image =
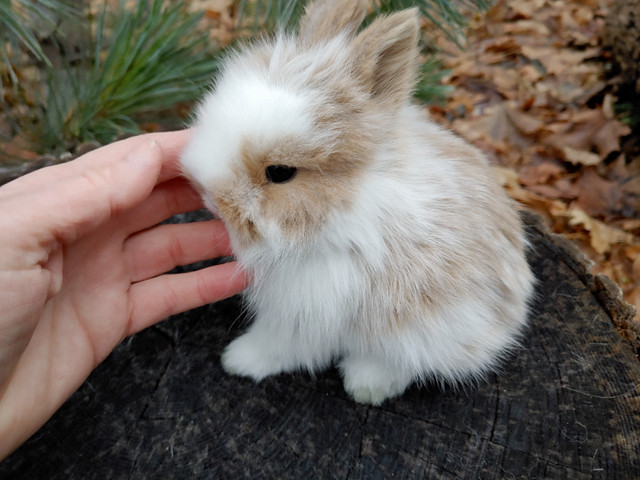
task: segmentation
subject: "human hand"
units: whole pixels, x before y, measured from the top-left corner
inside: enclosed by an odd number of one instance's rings
[[[218,221],[171,225],[156,225],[169,216],[202,207],[200,198],[179,175],[177,158],[189,137],[188,131],[138,136],[103,147],[69,163],[46,168],[20,178],[0,188],[0,460],[7,455],[41,426],[83,382],[94,368],[125,338],[171,315],[234,295],[247,285],[247,277],[233,262],[183,274],[161,275],[176,266],[231,254],[224,226]]]

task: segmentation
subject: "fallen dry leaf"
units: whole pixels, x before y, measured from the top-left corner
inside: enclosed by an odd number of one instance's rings
[[[236,19],[232,18],[230,12],[234,0],[191,0],[187,3],[189,11],[204,13],[204,20],[208,29],[210,38],[214,41],[222,45],[228,45],[234,41],[236,34],[234,30]]]
[[[551,180],[560,177],[566,170],[556,162],[546,161],[536,165],[527,165],[523,166],[519,173],[520,182],[525,186],[534,186],[548,183]]]
[[[579,193],[575,204],[582,209],[588,214],[593,217],[607,218],[616,214],[622,209],[624,193],[619,187],[617,182],[604,179],[595,172],[594,168],[589,168],[579,177],[575,183],[576,189]]]
[[[634,239],[633,235],[617,228],[610,226],[590,216],[583,210],[579,207],[573,206],[568,209],[566,214],[569,219],[569,224],[573,226],[583,226],[590,234],[590,244],[597,253],[602,254],[609,252],[613,245],[625,243],[632,243]]]
[[[565,160],[575,165],[591,166],[598,165],[601,160],[599,155],[586,150],[579,149],[568,146],[560,147],[560,151],[561,151]]]

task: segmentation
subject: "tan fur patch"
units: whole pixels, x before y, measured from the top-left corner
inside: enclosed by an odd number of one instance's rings
[[[241,150],[240,161],[233,170],[232,177],[219,182],[211,188],[222,217],[247,243],[257,240],[261,233],[260,225],[270,221],[279,226],[286,240],[297,242],[311,241],[323,226],[330,212],[336,209],[348,209],[364,166],[370,159],[370,153],[364,140],[355,135],[351,138],[345,133],[336,136],[341,138],[324,147],[305,144],[304,139],[294,138],[282,138],[270,145],[258,145],[249,138],[245,141]],[[270,183],[266,177],[265,170],[270,165],[285,165],[297,168],[297,174],[289,181],[282,184]]]
[[[257,240],[259,236],[255,224],[246,214],[246,209],[241,200],[235,197],[228,188],[220,187],[211,190],[218,193],[213,195],[223,220],[228,223],[230,228],[236,233],[239,240],[246,246]]]
[[[293,139],[290,143],[285,140],[266,153],[245,157],[245,167],[252,172],[252,182],[262,185],[262,210],[267,218],[275,219],[286,237],[300,239],[310,238],[322,228],[329,212],[337,208],[346,209],[351,202],[358,168],[361,164],[338,152],[328,152],[318,148],[300,148]],[[271,165],[284,165],[297,167],[297,172],[293,179],[283,185],[266,182],[265,169]]]
[[[368,1],[364,0],[344,0],[329,2],[323,0],[309,3],[300,22],[300,40],[307,45],[318,43],[336,36],[342,32],[349,34],[354,34],[358,27],[365,17],[368,6]]]
[[[444,149],[443,161],[458,163],[466,178],[460,193],[470,195],[468,200],[440,205],[441,213],[431,226],[431,230],[451,232],[460,239],[460,246],[438,244],[434,245],[402,242],[397,232],[388,231],[386,244],[387,256],[384,271],[371,275],[369,299],[373,302],[370,312],[363,312],[364,319],[378,314],[379,321],[376,328],[386,328],[391,334],[415,327],[431,317],[431,312],[444,306],[443,302],[462,300],[475,290],[479,293],[492,291],[496,302],[496,321],[509,325],[513,320],[511,311],[502,311],[500,305],[513,305],[519,296],[521,285],[509,283],[514,271],[524,271],[528,268],[520,254],[523,244],[519,218],[503,191],[491,177],[483,158],[474,148],[463,144],[451,133],[442,131],[436,143],[451,145],[452,149]],[[512,260],[496,259],[491,252],[502,251]],[[483,211],[484,215],[478,216],[467,210],[473,204]],[[387,305],[374,303],[377,298],[386,298]],[[381,225],[393,225],[393,221],[381,219]],[[488,278],[499,279],[496,285]],[[429,182],[426,174],[422,181]],[[453,158],[456,151],[459,157]]]
[[[357,77],[365,88],[380,104],[389,109],[396,109],[405,104],[410,97],[415,84],[418,62],[418,42],[419,28],[418,13],[416,8],[399,12],[386,17],[382,16],[375,19],[372,24],[359,34],[353,42],[355,72]]]

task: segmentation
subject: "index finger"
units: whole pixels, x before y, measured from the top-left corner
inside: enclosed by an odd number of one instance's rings
[[[164,160],[158,183],[161,183],[168,180],[182,175],[182,168],[179,161],[180,156],[191,136],[191,130],[181,130],[172,132],[156,133],[154,139],[160,146],[163,152]]]
[[[153,140],[159,146],[162,152],[162,168],[157,183],[161,183],[176,177],[181,176],[182,172],[179,161],[180,156],[186,145],[191,135],[190,129],[175,131],[144,134],[109,144],[102,148],[99,157],[97,149],[76,160],[78,162],[98,162],[109,156],[122,156],[128,153],[139,144],[147,144]]]
[[[108,167],[120,158],[125,157],[145,145],[155,143],[161,150],[161,170],[155,183],[161,183],[167,180],[180,176],[182,172],[179,162],[179,158],[191,135],[191,130],[176,131],[138,135],[103,146],[67,163],[61,164],[35,171],[6,184],[0,190],[0,197],[7,197],[15,193],[21,193],[29,189],[36,191],[51,188],[53,184],[80,176],[90,170],[101,169]],[[51,175],[54,170],[56,175]]]

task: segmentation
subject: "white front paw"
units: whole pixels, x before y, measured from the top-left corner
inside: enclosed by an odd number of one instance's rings
[[[356,357],[347,357],[341,363],[340,367],[343,373],[343,380],[345,391],[351,395],[356,402],[377,406],[390,398],[400,395],[412,381],[400,372],[376,359]]]
[[[280,359],[280,355],[275,351],[263,340],[256,335],[250,333],[246,333],[232,341],[226,348],[221,357],[221,362],[224,370],[229,374],[250,377],[257,381],[259,381],[268,376],[282,372],[282,363]]]

